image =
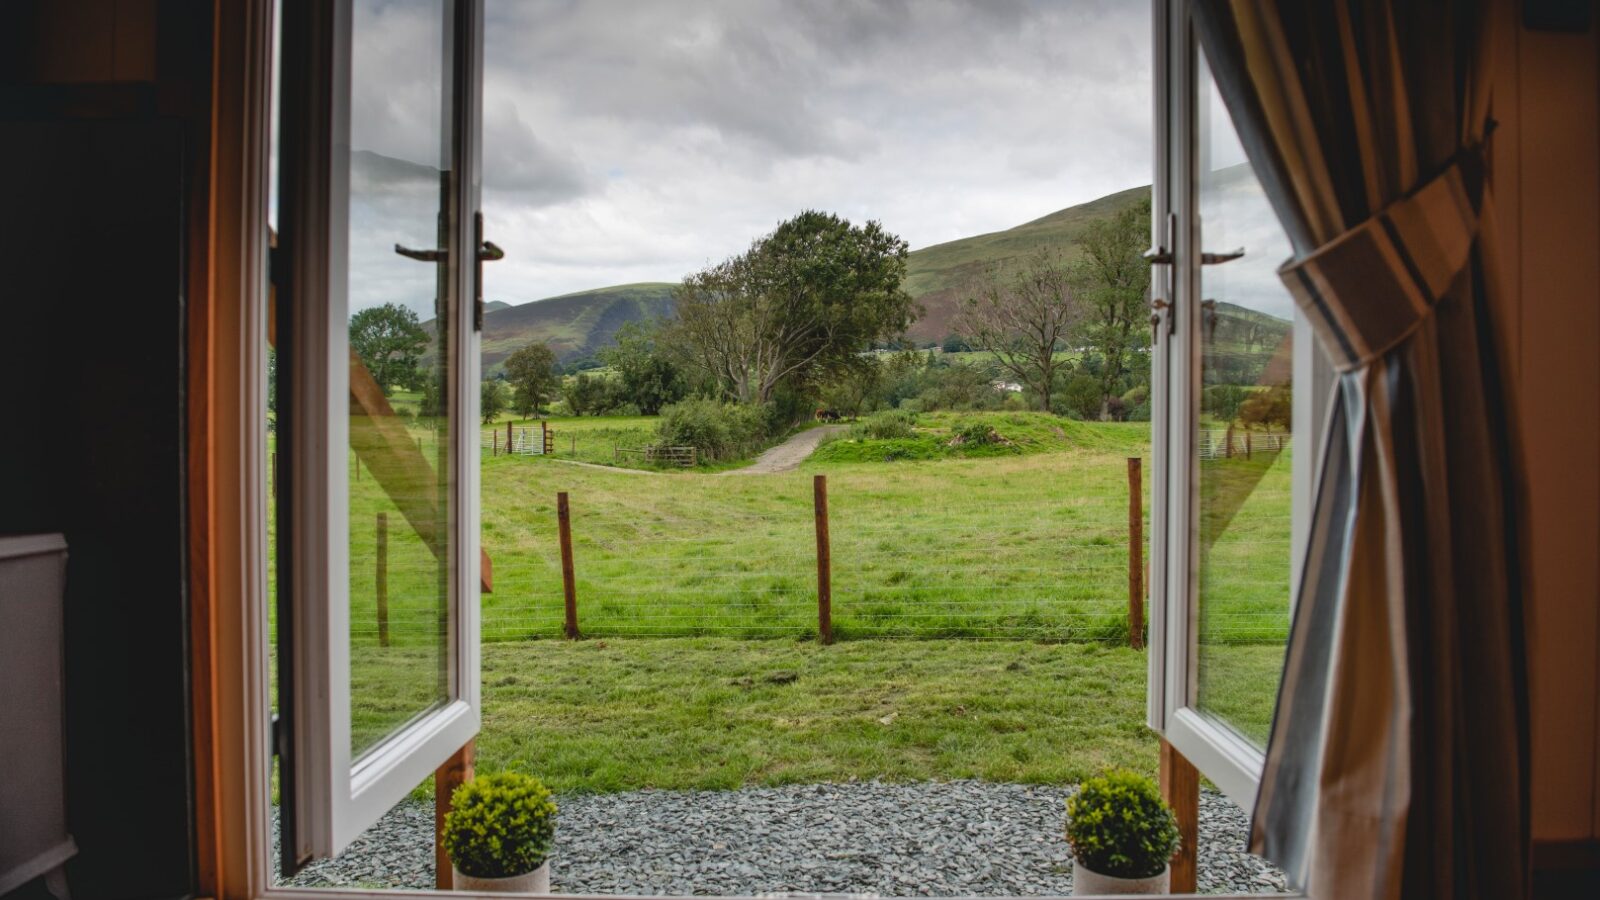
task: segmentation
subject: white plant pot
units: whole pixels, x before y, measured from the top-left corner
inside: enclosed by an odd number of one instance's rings
[[[522,893],[546,895],[550,894],[550,865],[547,859],[541,866],[532,871],[518,875],[503,877],[480,877],[463,874],[452,866],[454,872],[452,886],[455,891],[465,891],[509,893]]]
[[[1156,875],[1144,878],[1124,878],[1101,874],[1086,867],[1074,858],[1073,873],[1073,895],[1078,896],[1164,894],[1169,892],[1170,878],[1170,865]]]

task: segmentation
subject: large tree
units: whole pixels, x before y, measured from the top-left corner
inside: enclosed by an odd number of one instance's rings
[[[1056,254],[1041,249],[1019,265],[994,269],[962,305],[955,325],[972,345],[990,353],[999,365],[1041,399],[1042,408],[1048,411],[1059,374],[1068,370],[1070,362],[1058,355],[1081,324],[1085,311],[1070,284],[1068,269]]]
[[[537,412],[546,402],[554,397],[560,386],[556,368],[556,359],[552,350],[543,342],[529,344],[512,353],[503,364],[507,380],[515,390],[514,405],[518,414],[525,417]]]
[[[396,386],[412,388],[420,384],[419,360],[429,345],[429,336],[412,310],[396,304],[389,303],[359,311],[350,319],[350,345],[386,396]]]
[[[1098,374],[1101,397],[1101,418],[1107,418],[1111,398],[1122,394],[1122,386],[1132,365],[1149,345],[1150,332],[1148,299],[1149,264],[1141,255],[1149,242],[1151,207],[1148,197],[1111,218],[1091,222],[1078,243],[1083,254],[1072,269],[1072,285],[1086,312],[1082,336],[1104,361]]]
[[[780,385],[806,382],[849,360],[876,341],[898,334],[910,323],[915,304],[901,286],[906,270],[907,244],[872,221],[858,227],[832,214],[808,210],[780,224],[774,232],[757,240],[746,253],[689,276],[677,292],[677,318],[672,327],[672,338],[687,350],[691,362],[717,383],[728,399],[765,404]]]
[[[627,322],[615,335],[613,345],[599,351],[600,360],[616,371],[620,379],[621,392],[626,402],[632,402],[643,415],[657,415],[664,406],[680,401],[687,393],[686,381],[678,364],[658,341],[659,323]]]

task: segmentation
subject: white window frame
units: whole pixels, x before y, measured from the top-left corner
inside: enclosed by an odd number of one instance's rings
[[[1155,246],[1171,251],[1173,263],[1153,266],[1152,296],[1169,302],[1153,356],[1153,468],[1151,606],[1148,724],[1238,805],[1252,809],[1264,764],[1264,750],[1198,707],[1198,650],[1199,558],[1198,462],[1194,440],[1201,398],[1199,321],[1202,241],[1196,170],[1200,120],[1199,48],[1187,0],[1153,0],[1157,154],[1153,208]],[[1309,526],[1323,408],[1333,383],[1332,370],[1318,349],[1305,317],[1296,310],[1293,328],[1293,429],[1296,451],[1292,476],[1290,601],[1298,589]]]
[[[336,0],[318,7],[303,66],[284,67],[284,94],[304,90],[312,115],[284,154],[301,174],[294,217],[284,227],[293,231],[289,297],[293,307],[293,446],[288,450],[294,474],[288,548],[293,560],[293,779],[296,851],[301,858],[334,856],[430,775],[479,731],[479,455],[477,443],[481,349],[474,321],[475,237],[471,231],[479,205],[477,120],[482,0],[456,0],[451,109],[454,118],[451,167],[457,183],[448,250],[452,270],[455,374],[449,412],[454,445],[449,549],[450,584],[446,698],[357,757],[351,751],[349,572],[349,365],[348,254],[352,0]]]
[[[268,790],[273,771],[266,578],[266,388],[264,351],[267,332],[266,223],[273,0],[242,0],[220,7],[219,48],[244,47],[240,57],[219,57],[217,158],[238,159],[236,167],[217,165],[216,188],[225,214],[235,201],[242,221],[222,224],[232,242],[223,240],[213,290],[238,295],[237,305],[220,304],[215,336],[217,346],[230,350],[218,358],[215,390],[232,401],[212,404],[217,445],[211,452],[218,486],[214,556],[219,593],[215,609],[217,699],[217,741],[212,766],[221,871],[215,873],[217,896],[231,900],[394,900],[432,896],[490,900],[503,895],[459,891],[449,894],[403,890],[274,888],[276,861],[270,849],[272,806]],[[1164,0],[1156,0],[1157,71],[1162,71]],[[1165,707],[1158,682],[1151,681],[1151,710]],[[477,453],[472,453],[470,492],[477,497]],[[1161,615],[1151,621],[1153,646],[1160,646]],[[1159,498],[1166,477],[1158,467],[1152,484]],[[477,551],[476,534],[462,552],[471,561]],[[459,409],[476,411],[477,396],[468,397]],[[1251,900],[1251,895],[1217,895],[1223,900]],[[469,192],[476,211],[477,185],[475,176]],[[1153,574],[1163,570],[1160,557],[1152,559]],[[1157,503],[1151,514],[1159,522],[1163,504]],[[478,360],[475,334],[469,360]],[[1157,175],[1158,204],[1165,179]],[[1158,115],[1157,140],[1166,133]],[[1158,414],[1155,434],[1163,434]]]

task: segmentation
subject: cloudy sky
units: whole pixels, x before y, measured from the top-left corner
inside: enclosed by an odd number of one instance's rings
[[[854,220],[879,219],[914,248],[1005,228],[1149,180],[1152,166],[1152,99],[1149,4],[1132,0],[487,0],[483,164],[486,236],[507,250],[507,259],[486,267],[486,297],[515,304],[623,282],[670,281],[739,252],[782,220],[808,207],[832,211]],[[430,172],[449,165],[440,141],[442,18],[437,0],[357,0],[353,85],[352,310],[397,299],[430,318],[432,269],[395,257],[392,245],[431,246],[438,189]],[[1244,192],[1236,182],[1211,205],[1217,241],[1238,238],[1264,250],[1277,228],[1250,183]],[[1271,270],[1287,253],[1275,248],[1228,267],[1234,301],[1288,308]],[[1243,160],[1225,128],[1209,141],[1218,168]]]
[[[806,207],[832,211],[854,220],[877,219],[918,247],[1020,224],[1049,212],[1151,180],[1150,4],[1136,0],[879,0],[488,0],[484,126],[485,209],[490,237],[507,249],[507,259],[489,268],[488,296],[516,303],[616,283],[672,280],[744,249],[752,239]]]

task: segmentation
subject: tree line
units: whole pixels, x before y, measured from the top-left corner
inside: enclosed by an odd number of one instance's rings
[[[851,416],[884,408],[939,409],[1025,408],[1090,419],[1147,418],[1150,338],[1147,265],[1141,254],[1148,240],[1149,200],[1085,227],[1070,258],[1063,249],[1045,250],[988,266],[967,282],[952,333],[937,352],[873,352],[871,347],[904,346],[904,333],[921,311],[904,289],[908,244],[873,220],[859,226],[830,213],[806,210],[753,241],[745,251],[687,276],[676,292],[674,313],[663,320],[628,323],[597,356],[605,370],[564,372],[550,348],[540,342],[521,348],[505,360],[502,376],[485,381],[480,401],[487,421],[509,409],[528,417],[560,404],[572,415],[634,414],[655,416],[694,397],[725,411],[753,407],[772,432],[784,430],[822,406]],[[423,392],[422,414],[438,406],[437,389],[419,364],[430,338],[411,311],[392,304],[359,312],[351,319],[351,345],[386,390],[397,386]],[[1282,421],[1280,397],[1216,396],[1218,410],[1264,422]]]

